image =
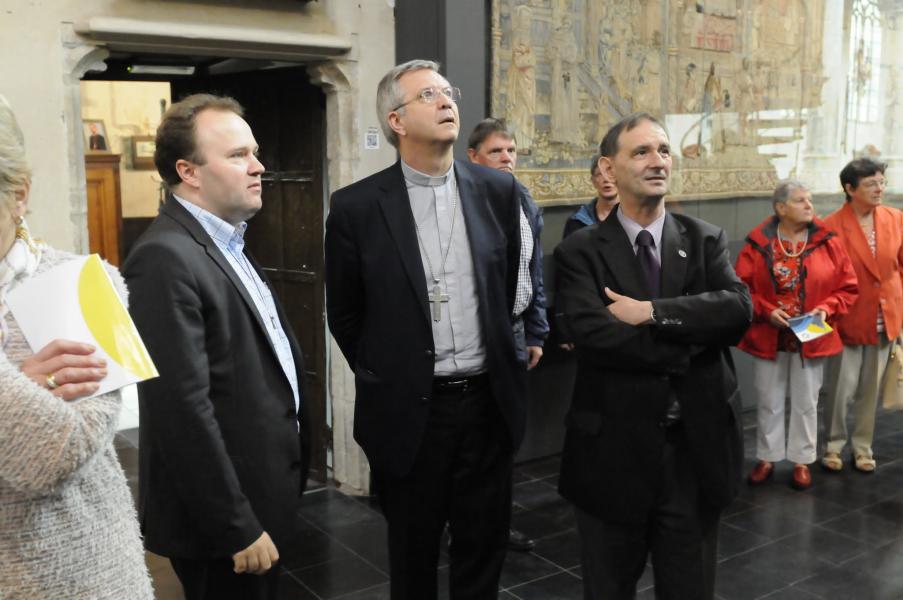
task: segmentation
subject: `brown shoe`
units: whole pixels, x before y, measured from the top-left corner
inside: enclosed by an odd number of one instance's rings
[[[808,466],[802,464],[798,464],[794,466],[791,485],[795,490],[803,491],[811,487],[812,483],[811,476]]]
[[[758,485],[763,483],[773,475],[774,468],[773,463],[767,461],[761,460],[756,465],[749,474],[747,480],[750,485]]]

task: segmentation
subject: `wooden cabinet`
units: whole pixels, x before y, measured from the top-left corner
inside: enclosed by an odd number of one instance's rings
[[[112,264],[117,266],[121,263],[120,246],[120,238],[122,227],[120,181],[119,169],[120,155],[103,153],[105,154],[89,154],[85,156],[86,170],[87,214],[90,252],[98,254]]]

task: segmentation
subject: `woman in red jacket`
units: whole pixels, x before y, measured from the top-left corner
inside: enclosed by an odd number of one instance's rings
[[[805,314],[814,314],[830,323],[846,312],[858,295],[856,274],[842,243],[821,221],[815,219],[811,196],[804,184],[793,180],[784,180],[776,187],[773,198],[774,216],[767,219],[747,236],[747,242],[737,259],[736,272],[750,289],[754,307],[753,322],[738,347],[754,357],[754,383],[758,406],[757,464],[747,478],[750,484],[760,484],[772,476],[775,461],[787,459],[795,463],[791,485],[801,491],[812,485],[808,465],[816,460],[817,403],[826,357],[840,352],[843,344],[835,331],[804,343],[799,341],[789,327],[788,319]],[[784,408],[788,387],[791,400],[791,414],[786,445]]]

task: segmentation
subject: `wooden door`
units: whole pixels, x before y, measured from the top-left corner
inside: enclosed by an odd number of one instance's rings
[[[325,99],[320,89],[312,85],[304,69],[300,67],[260,71],[173,82],[173,100],[177,101],[190,93],[203,92],[232,96],[245,107],[245,116],[260,147],[260,159],[266,168],[264,175],[263,208],[249,223],[246,239],[247,248],[265,270],[285,310],[303,352],[305,372],[302,402],[307,403],[311,420],[312,441],[311,478],[326,481],[326,455],[332,439],[327,422],[326,381],[326,337],[323,271],[324,196],[323,169],[325,122]]]
[[[101,154],[86,154],[85,159],[87,207],[87,216],[90,253],[97,253],[113,265],[120,266],[120,238],[122,225],[121,208],[120,175],[119,171],[120,155],[107,153]]]

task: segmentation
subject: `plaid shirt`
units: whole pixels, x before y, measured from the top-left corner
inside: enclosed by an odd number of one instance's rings
[[[512,315],[516,318],[520,317],[529,305],[533,295],[533,286],[529,267],[534,248],[533,232],[526,215],[522,208],[519,212],[520,216],[520,232],[521,242],[516,292]]]

